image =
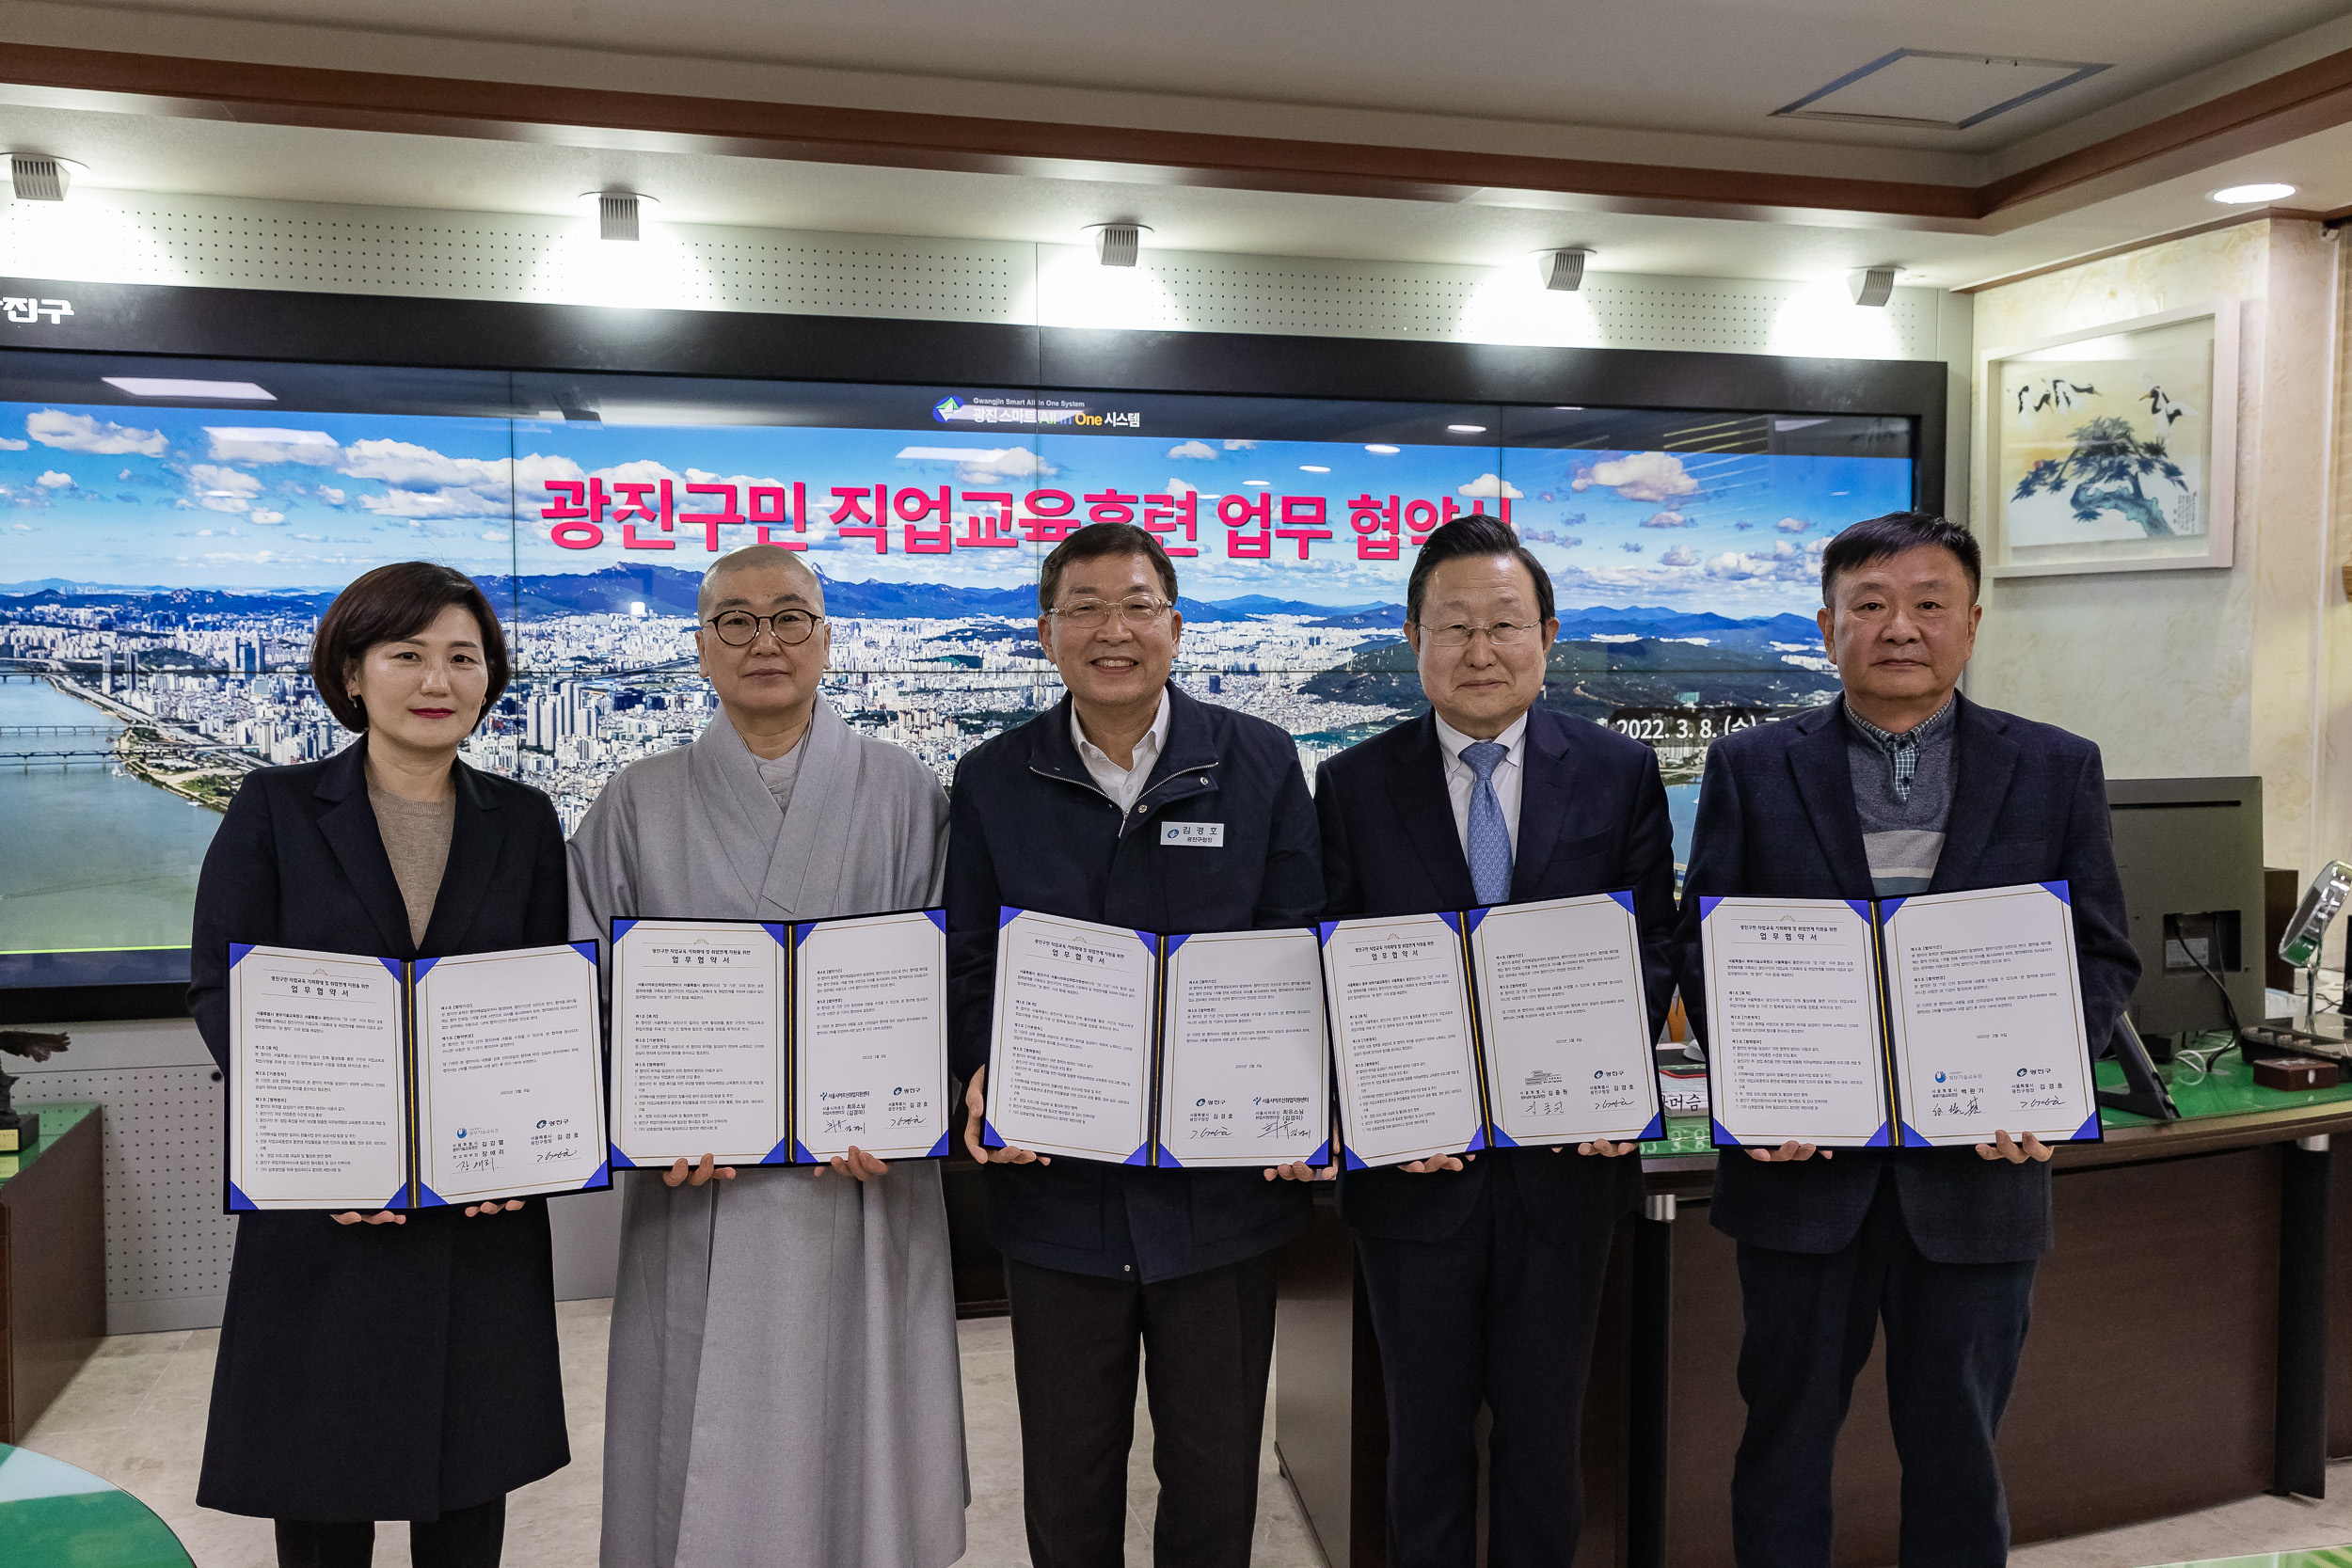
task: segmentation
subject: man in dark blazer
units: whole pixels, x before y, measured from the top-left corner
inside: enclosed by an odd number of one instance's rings
[[[1355,1232],[1386,1381],[1389,1411],[1389,1540],[1394,1568],[1469,1568],[1476,1559],[1477,1457],[1473,1425],[1482,1402],[1491,1409],[1488,1561],[1502,1568],[1570,1564],[1583,1523],[1579,1432],[1598,1299],[1615,1223],[1642,1196],[1637,1145],[1595,1143],[1570,1148],[1520,1148],[1346,1174],[1340,1181],[1341,1212]],[[1535,707],[1557,626],[1550,579],[1506,523],[1476,514],[1436,530],[1422,547],[1408,584],[1406,632],[1431,711],[1330,758],[1319,768],[1316,804],[1323,835],[1327,919],[1395,915],[1628,890],[1636,895],[1654,1038],[1671,1001],[1674,889],[1670,818],[1656,760],[1649,748],[1588,721]]]
[[[1903,1466],[1899,1558],[1907,1568],[1994,1568],[2007,1560],[2009,1523],[1994,1442],[2026,1336],[2036,1261],[2052,1243],[2049,1147],[2002,1132],[1975,1148],[1820,1151],[1803,1143],[1723,1155],[1711,1202],[1712,1224],[1737,1240],[1746,1326],[1738,1376],[1749,1415],[1733,1478],[1735,1554],[1740,1568],[1826,1568],[1831,1560],[1831,1459],[1851,1388],[1884,1317],[1891,1422]],[[1957,691],[1979,621],[1979,547],[1964,529],[1939,517],[1905,512],[1853,524],[1832,539],[1823,557],[1821,630],[1845,689],[1840,703],[1718,740],[1709,751],[1685,883],[1678,942],[1686,1005],[1705,1038],[1700,898],[1731,895],[1856,899],[2064,880],[2070,885],[2089,1040],[2104,1049],[2138,977],[2114,859],[2098,748],[2071,733],[1973,705]]]
[[[1323,899],[1313,808],[1293,740],[1274,724],[1189,698],[1168,680],[1182,629],[1174,568],[1156,538],[1132,524],[1101,523],[1077,531],[1054,550],[1041,569],[1039,638],[1070,694],[1037,721],[989,740],[961,759],[951,796],[947,875],[952,1069],[967,1082],[967,1148],[987,1164],[989,1234],[1006,1259],[1022,1431],[1027,1537],[1036,1568],[1091,1568],[1121,1562],[1138,1354],[1145,1351],[1159,1492],[1152,1555],[1161,1568],[1248,1568],[1254,1528],[1261,1437],[1274,1334],[1275,1249],[1307,1223],[1311,1168],[1162,1170],[1046,1156],[980,1144],[1000,905],[1146,930],[1183,933],[1308,927]]]

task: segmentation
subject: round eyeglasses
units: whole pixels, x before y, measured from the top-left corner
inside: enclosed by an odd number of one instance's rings
[[[771,630],[778,641],[787,645],[796,645],[805,642],[822,617],[801,610],[787,610],[766,617],[739,610],[724,611],[706,622],[723,642],[735,647],[746,646],[755,641],[763,630]]]

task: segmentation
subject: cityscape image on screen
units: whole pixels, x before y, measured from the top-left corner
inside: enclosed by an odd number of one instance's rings
[[[1544,701],[1655,745],[1666,774],[1681,858],[1708,740],[1831,699],[1836,688],[1815,626],[1820,547],[1844,524],[1914,504],[1913,429],[1906,419],[1304,400],[172,362],[181,383],[211,375],[232,396],[137,399],[116,390],[109,356],[17,355],[0,381],[0,986],[183,981],[195,879],[220,813],[250,769],[314,761],[351,742],[312,690],[307,663],[316,621],[344,582],[390,560],[435,559],[474,577],[503,618],[516,673],[464,757],[548,792],[568,831],[620,767],[693,738],[715,706],[694,666],[695,591],[717,554],[762,540],[800,551],[823,581],[834,642],[823,694],[856,729],[911,749],[946,781],[964,751],[1057,704],[1062,688],[1036,641],[1038,565],[1056,542],[1090,521],[1132,521],[1160,537],[1181,575],[1179,682],[1196,696],[1263,716],[1295,736],[1305,767],[1422,709],[1402,625],[1416,543],[1447,519],[1478,510],[1507,519],[1550,574],[1561,621]]]

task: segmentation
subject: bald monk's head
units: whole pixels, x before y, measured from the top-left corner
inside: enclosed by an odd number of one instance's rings
[[[753,545],[723,555],[707,569],[699,592],[696,640],[699,671],[710,681],[729,721],[755,756],[778,758],[797,743],[809,721],[831,648],[821,582],[797,553],[771,545]]]
[[[738,596],[722,583],[723,578],[744,571],[783,571],[796,578],[806,607],[820,617],[825,610],[821,581],[798,553],[779,546],[759,544],[744,546],[720,557],[707,570],[698,592],[698,619],[707,625],[721,599]]]

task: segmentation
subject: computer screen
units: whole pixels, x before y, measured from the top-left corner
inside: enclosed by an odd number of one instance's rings
[[[1708,740],[1831,698],[1837,688],[1814,624],[1820,547],[1844,524],[1914,504],[1915,427],[1907,418],[1463,404],[385,368],[23,353],[0,358],[0,487],[8,556],[0,589],[0,987],[181,981],[197,874],[220,813],[248,770],[319,759],[350,741],[314,694],[306,665],[315,622],[344,582],[387,561],[430,558],[474,576],[506,622],[516,677],[464,757],[547,791],[569,831],[617,768],[691,738],[714,708],[692,660],[695,587],[716,554],[762,539],[798,549],[824,579],[834,657],[822,691],[854,727],[907,747],[948,780],[961,752],[1058,702],[1061,687],[1036,642],[1036,570],[1056,541],[1092,520],[1151,528],[1175,559],[1184,622],[1176,679],[1196,696],[1266,717],[1295,736],[1305,768],[1423,708],[1401,626],[1416,540],[1472,510],[1505,516],[1552,577],[1562,625],[1544,701],[1645,740],[1661,752],[1683,858]]]
[[[2225,1028],[2232,1006],[2242,1024],[2263,1020],[2265,935],[2262,780],[2250,776],[2181,779],[2111,779],[2107,787],[2114,844],[2134,946],[2142,963],[2142,974],[2127,1010],[2143,1037]]]

